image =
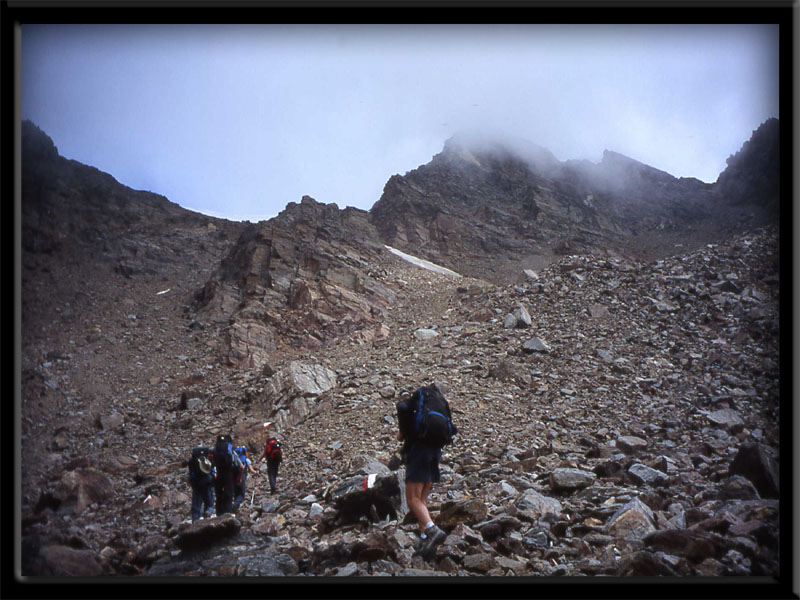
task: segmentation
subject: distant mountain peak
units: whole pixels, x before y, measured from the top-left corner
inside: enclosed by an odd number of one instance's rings
[[[550,150],[520,137],[496,137],[481,133],[465,131],[453,135],[445,141],[442,154],[454,157],[483,166],[487,160],[518,160],[527,164],[534,169],[553,169],[561,165],[560,161],[556,158]]]

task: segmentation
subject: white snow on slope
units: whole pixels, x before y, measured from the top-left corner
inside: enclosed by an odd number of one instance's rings
[[[446,275],[456,277],[461,277],[461,275],[451,270],[426,260],[418,258],[400,251],[389,246],[385,246],[389,251],[403,259],[417,266]]]

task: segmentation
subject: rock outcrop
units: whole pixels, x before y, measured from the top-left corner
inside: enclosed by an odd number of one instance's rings
[[[270,362],[271,356],[288,346],[304,349],[319,349],[351,335],[366,343],[386,337],[383,314],[393,301],[397,291],[380,280],[387,250],[375,239],[371,239],[366,212],[350,208],[340,211],[336,205],[323,205],[305,196],[299,204],[292,203],[275,219],[246,227],[218,269],[194,296],[198,321],[226,324],[217,350],[221,360],[242,369],[260,369]]]

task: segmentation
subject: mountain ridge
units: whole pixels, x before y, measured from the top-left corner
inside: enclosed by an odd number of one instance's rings
[[[566,179],[546,181],[513,157],[487,159],[482,170],[469,160],[422,165],[413,176],[394,176],[381,211],[341,208],[304,197],[267,222],[239,223],[192,213],[155,194],[134,191],[58,155],[54,145],[30,143],[23,135],[20,408],[22,575],[363,576],[763,575],[780,576],[778,461],[780,457],[779,279],[777,229],[749,218],[753,202],[744,200],[717,229],[697,229],[696,247],[677,246],[667,223],[685,218],[674,206],[644,220],[648,236],[663,236],[660,258],[640,261],[616,244],[631,237],[626,220],[637,212],[604,213],[612,199],[599,194],[586,203],[591,178],[578,168]],[[446,450],[429,509],[450,537],[429,562],[414,555],[415,527],[399,495],[402,469],[397,469],[394,403],[419,384],[443,382],[461,434]],[[190,524],[185,458],[192,447],[227,432],[257,456],[267,419],[275,421],[285,454],[276,496],[268,495],[261,474],[248,480],[248,502],[235,514]],[[380,227],[405,234],[407,253],[457,271],[461,276],[420,268],[388,250]],[[746,179],[751,197],[761,188],[744,155],[731,168],[729,186]],[[519,256],[536,246],[542,263],[525,273]],[[376,488],[361,490],[369,474],[376,475]],[[485,203],[476,190],[495,196]]]
[[[509,149],[494,143],[465,138],[452,138],[445,143],[445,149],[428,163],[403,175],[390,177],[379,200],[370,209],[372,221],[387,244],[405,250],[413,249],[434,261],[460,272],[511,282],[526,268],[539,268],[564,251],[624,252],[630,257],[653,259],[668,255],[677,246],[696,247],[758,224],[764,225],[776,216],[777,188],[757,183],[740,190],[736,181],[774,182],[777,177],[778,123],[774,118],[761,125],[740,152],[752,147],[749,156],[764,155],[770,168],[764,176],[749,161],[730,158],[719,184],[707,184],[693,178],[679,178],[607,149],[599,163],[584,161],[559,161],[548,151],[531,143],[526,151]],[[478,268],[464,261],[464,255],[495,254],[494,246],[503,250],[527,248],[528,253],[505,265],[505,257]],[[487,236],[501,237],[490,226],[495,219],[505,234],[504,244]],[[444,234],[455,236],[462,242],[454,251],[448,246]],[[476,230],[475,225],[489,228],[485,236]],[[598,233],[610,241],[593,239]]]

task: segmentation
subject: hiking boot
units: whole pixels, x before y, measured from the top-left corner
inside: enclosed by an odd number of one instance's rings
[[[416,553],[427,560],[433,552],[436,545],[442,543],[447,536],[447,534],[437,526],[434,525],[425,530],[426,538],[422,539]]]

